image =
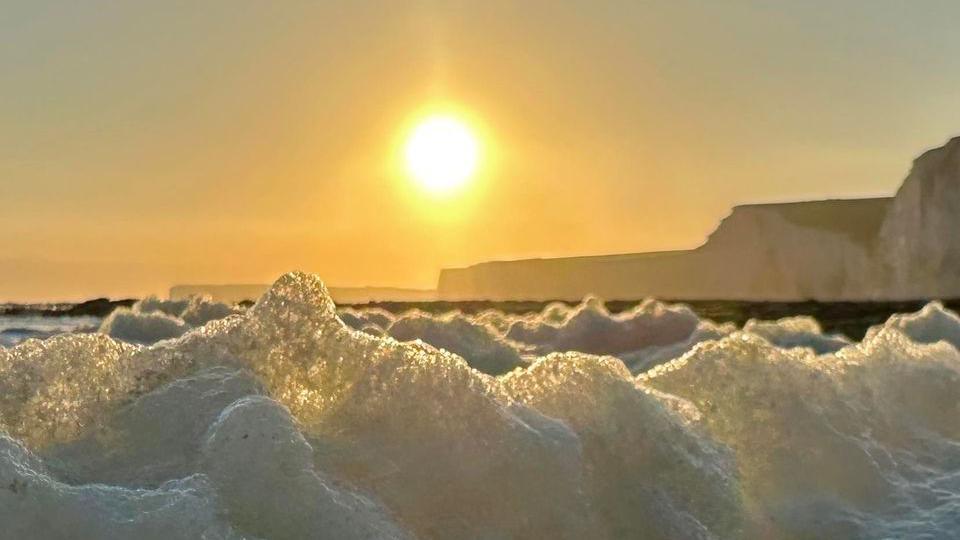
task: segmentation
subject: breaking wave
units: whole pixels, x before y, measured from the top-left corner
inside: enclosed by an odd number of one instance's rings
[[[179,337],[192,328],[202,326],[208,322],[224,318],[241,311],[236,307],[213,301],[206,297],[194,297],[184,300],[164,300],[151,296],[137,302],[129,308],[122,307],[115,310],[102,321],[99,331],[117,339],[137,344],[152,344],[162,340]]]
[[[60,335],[0,349],[0,528],[9,538],[210,538],[484,538],[950,538],[960,536],[960,352],[960,319],[936,303],[872,329],[861,343],[824,333],[812,318],[752,321],[741,329],[700,319],[685,306],[646,301],[631,311],[611,315],[595,297],[571,308],[558,303],[528,316],[489,311],[477,315],[408,313],[398,316],[377,310],[337,310],[318,277],[288,273],[246,312],[197,300],[177,304],[149,298],[105,321],[100,333]],[[177,332],[156,330],[158,317],[175,322]]]

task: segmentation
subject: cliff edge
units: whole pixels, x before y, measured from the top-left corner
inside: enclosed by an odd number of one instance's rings
[[[735,206],[702,246],[692,250],[649,253],[488,262],[441,272],[438,288],[439,298],[452,300],[473,299],[576,299],[592,293],[611,299],[633,299],[649,296],[676,299],[786,300],[853,300],[960,297],[960,191],[960,136],[916,159],[910,172],[894,198],[840,199]]]

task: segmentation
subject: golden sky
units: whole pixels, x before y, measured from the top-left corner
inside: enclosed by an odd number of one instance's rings
[[[832,1],[791,2],[701,1],[353,2],[165,1],[5,2],[0,20],[0,301],[143,295],[180,283],[266,282],[292,268],[318,272],[329,284],[433,287],[440,268],[494,259],[688,248],[698,245],[733,203],[893,193],[915,156],[960,131],[960,35],[954,29],[960,9],[954,2]],[[488,148],[479,176],[458,195],[440,199],[415,188],[396,163],[398,141],[413,118],[439,103],[466,111]]]

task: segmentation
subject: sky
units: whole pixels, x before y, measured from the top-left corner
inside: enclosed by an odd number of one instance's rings
[[[316,272],[330,285],[433,288],[440,269],[496,259],[684,249],[698,246],[734,204],[816,198],[892,195],[916,156],[960,133],[960,4],[948,1],[629,1],[421,2],[103,1],[56,2],[0,0],[0,301],[60,300],[162,293],[176,283],[267,283],[288,269]],[[438,103],[463,112],[482,136],[485,162],[468,188],[440,198],[418,189],[397,165],[397,147],[407,125]]]

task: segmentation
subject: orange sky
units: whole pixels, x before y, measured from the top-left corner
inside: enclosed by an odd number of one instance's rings
[[[292,268],[318,272],[329,284],[433,287],[439,269],[492,259],[685,248],[698,245],[733,203],[893,193],[915,155],[960,131],[960,36],[952,28],[960,9],[950,2],[928,2],[921,11],[899,1],[833,3],[705,2],[242,2],[87,2],[82,6],[23,1],[4,8],[0,25],[0,301],[141,295],[186,282],[265,282]],[[417,190],[395,165],[397,141],[412,115],[436,103],[454,103],[482,125],[491,158],[468,191],[440,201]]]

